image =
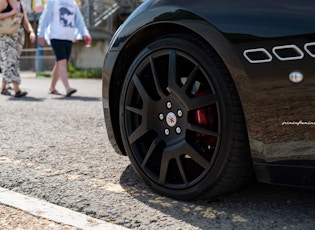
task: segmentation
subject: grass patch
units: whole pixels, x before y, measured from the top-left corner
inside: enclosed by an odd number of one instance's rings
[[[51,77],[51,74],[50,73],[42,72],[38,72],[37,74],[36,72],[36,77]]]
[[[100,69],[94,69],[82,70],[76,69],[72,63],[68,63],[67,70],[68,68],[68,76],[69,78],[82,79],[86,78],[95,79],[102,78],[102,70]],[[38,72],[36,75],[36,77],[51,77],[51,73],[43,72]]]
[[[68,74],[69,78],[102,78],[102,73],[101,69],[97,69],[81,70],[76,69],[72,63],[68,63]]]

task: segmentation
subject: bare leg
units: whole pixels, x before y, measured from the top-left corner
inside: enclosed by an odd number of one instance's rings
[[[15,93],[19,91],[20,89],[18,84],[14,82],[13,83],[12,82]]]
[[[69,91],[70,87],[68,78],[67,67],[67,61],[66,59],[62,59],[64,60],[57,61],[57,65],[58,73],[60,78],[63,83],[66,90],[66,94]]]
[[[52,78],[51,82],[50,91],[56,90],[55,89],[56,85],[59,78],[58,72],[57,61],[54,65],[52,73]]]
[[[6,88],[6,83],[4,82],[2,83],[2,87],[1,91],[5,90]]]

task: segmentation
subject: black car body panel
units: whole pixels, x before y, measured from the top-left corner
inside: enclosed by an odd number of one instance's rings
[[[124,50],[130,50],[131,58],[133,52],[138,52],[140,46],[146,43],[155,36],[176,31],[191,33],[196,35],[211,45],[223,61],[232,76],[240,97],[246,121],[247,129],[253,162],[258,180],[270,183],[315,187],[315,28],[315,1],[284,1],[268,1],[196,0],[150,0],[143,3],[125,22],[116,33],[110,45],[105,59],[103,73],[103,101],[109,101],[109,107],[104,106],[105,116],[108,133],[113,145],[118,146],[121,153],[125,154],[121,141],[120,130],[112,127],[119,126],[115,118],[117,111],[111,101],[115,101],[121,86],[122,79],[117,70],[123,68],[124,63],[118,62]],[[293,83],[289,80],[290,73],[302,73],[304,77],[303,82]]]

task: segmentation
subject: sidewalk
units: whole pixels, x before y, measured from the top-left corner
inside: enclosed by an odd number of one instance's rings
[[[21,71],[20,74],[21,78],[35,78],[36,76],[36,72],[34,71]]]
[[[99,220],[63,207],[52,204],[45,201],[34,198],[0,187],[0,229],[12,230],[15,229],[26,230],[30,229],[35,230],[75,230],[79,229],[88,230],[125,230],[126,228]]]
[[[54,222],[49,220],[34,216],[28,213],[23,211],[0,203],[0,229],[13,230],[20,229],[20,230],[24,229],[27,230],[29,229],[40,230],[44,229],[49,230],[56,230],[54,229],[63,230],[76,230],[77,228],[69,226]]]

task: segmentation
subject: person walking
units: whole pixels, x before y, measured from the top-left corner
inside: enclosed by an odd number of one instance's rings
[[[0,66],[3,76],[3,80],[1,90],[1,94],[6,95],[12,95],[6,88],[7,84],[12,83],[15,93],[15,97],[22,97],[27,95],[27,92],[21,91],[19,85],[21,81],[20,78],[20,56],[24,45],[25,37],[25,31],[29,33],[31,43],[36,41],[36,36],[32,27],[28,19],[27,14],[19,0],[0,0],[0,19],[2,19],[13,16],[19,12],[23,13],[23,18],[20,27],[16,33],[10,34],[0,34]]]
[[[44,46],[50,42],[56,57],[56,61],[53,68],[51,84],[49,89],[50,93],[60,95],[60,94],[56,88],[57,81],[60,78],[65,88],[65,95],[69,97],[78,90],[71,87],[70,86],[68,78],[67,66],[71,53],[73,42],[78,34],[79,33],[85,41],[91,41],[91,37],[87,29],[82,15],[79,8],[74,0],[48,0],[44,9],[40,17],[37,35],[39,40],[40,45]],[[46,44],[45,35],[49,40]]]

